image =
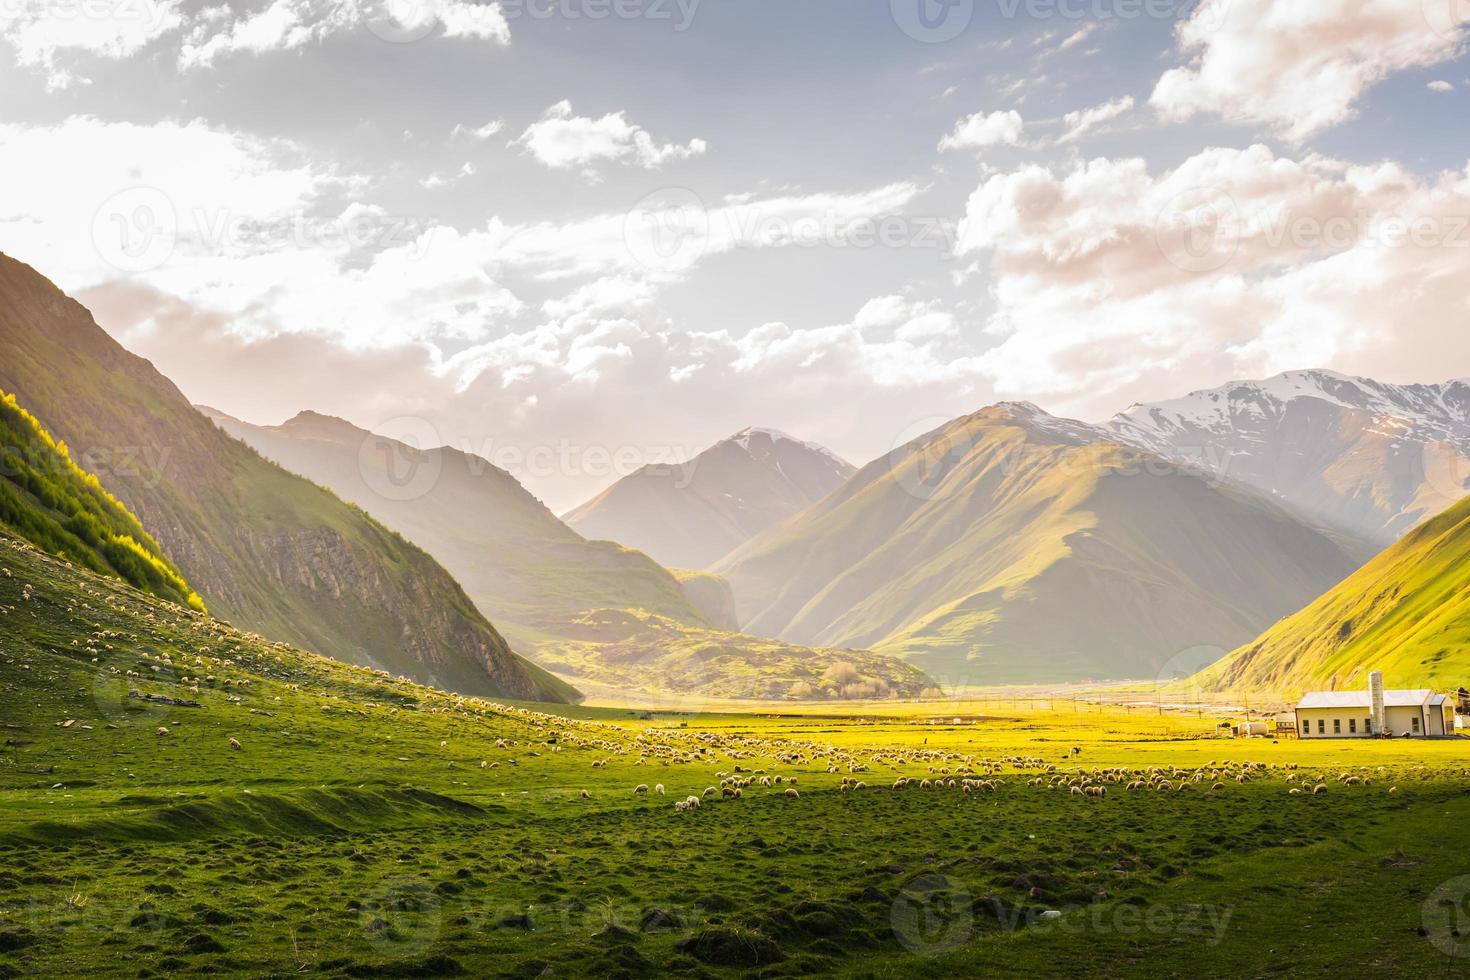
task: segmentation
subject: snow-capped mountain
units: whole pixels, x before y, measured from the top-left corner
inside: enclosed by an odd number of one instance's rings
[[[1114,438],[1190,466],[1222,480],[1244,484],[1270,494],[1293,509],[1328,526],[1378,544],[1387,544],[1470,493],[1470,382],[1457,380],[1435,385],[1394,385],[1324,370],[1293,371],[1265,380],[1236,382],[1165,401],[1131,407],[1105,425]]]
[[[645,466],[563,517],[566,522],[586,537],[612,540],[643,551],[669,567],[703,569],[757,533],[818,501],[846,481],[856,469],[824,447],[792,437],[775,429],[751,427],[721,441],[684,464]]]

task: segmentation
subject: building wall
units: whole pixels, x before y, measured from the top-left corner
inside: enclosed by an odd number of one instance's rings
[[[1297,734],[1303,738],[1340,738],[1367,737],[1371,736],[1370,709],[1365,706],[1360,708],[1316,708],[1296,710]],[[1387,734],[1397,737],[1406,733],[1413,736],[1438,735],[1453,731],[1452,722],[1445,729],[1439,717],[1430,717],[1427,732],[1424,719],[1427,711],[1419,707],[1389,707],[1385,709]],[[1436,709],[1430,708],[1427,715],[1436,716]],[[1304,720],[1308,727],[1302,728]]]
[[[1296,710],[1297,728],[1298,735],[1303,738],[1343,738],[1371,736],[1370,710],[1365,708],[1317,708]],[[1303,722],[1309,725],[1303,729]]]

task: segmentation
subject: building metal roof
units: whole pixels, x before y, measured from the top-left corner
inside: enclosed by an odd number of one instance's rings
[[[1313,692],[1306,693],[1297,705],[1298,709],[1346,708],[1371,708],[1371,696],[1368,690]],[[1384,707],[1420,707],[1431,701],[1434,692],[1428,689],[1413,689],[1409,690],[1384,690]]]

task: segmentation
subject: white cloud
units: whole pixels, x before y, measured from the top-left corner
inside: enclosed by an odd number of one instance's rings
[[[1208,0],[1177,28],[1178,45],[1188,64],[1168,70],[1160,79],[1150,101],[1166,119],[1185,120],[1202,113],[1216,113],[1233,122],[1269,125],[1289,139],[1300,141],[1352,117],[1361,94],[1393,72],[1439,64],[1456,56],[1460,48],[1450,17],[1464,24],[1467,6],[1455,0]],[[1446,6],[1446,26],[1434,30],[1432,6]]]
[[[937,146],[940,151],[980,148],[998,145],[1015,145],[1020,141],[1024,124],[1022,116],[1014,110],[988,113],[979,112],[959,120],[951,132],[942,138]]]
[[[226,56],[291,50],[351,31],[368,30],[387,41],[409,41],[434,36],[483,40],[502,45],[510,43],[510,28],[499,3],[477,3],[472,0],[415,0],[410,4],[387,3],[382,0],[273,0],[264,8],[238,16],[225,7],[223,16],[200,17],[192,26],[179,54],[180,68],[210,67]]]
[[[455,125],[451,132],[451,138],[464,138],[476,141],[484,141],[494,136],[502,131],[504,124],[502,120],[493,120],[479,127],[472,127],[461,124]]]
[[[989,178],[971,196],[960,232],[959,253],[989,258],[996,309],[987,328],[999,343],[980,357],[1000,393],[1045,398],[1084,413],[1109,411],[1128,398],[1158,396],[1157,377],[1164,373],[1178,390],[1310,364],[1399,378],[1439,378],[1447,365],[1470,359],[1470,341],[1462,328],[1470,309],[1462,283],[1470,278],[1470,171],[1422,179],[1393,164],[1358,166],[1316,156],[1294,161],[1257,145],[1245,150],[1208,149],[1156,176],[1141,159],[1095,159],[1061,175],[1035,165]]]
[[[1091,131],[1125,114],[1134,108],[1135,102],[1132,96],[1126,96],[1085,109],[1067,113],[1063,120],[1066,130],[1059,141],[1064,143],[1076,140]]]
[[[549,167],[562,170],[584,168],[603,162],[629,163],[648,169],[658,169],[669,161],[686,159],[704,154],[708,146],[703,139],[694,138],[685,144],[657,143],[647,131],[627,120],[624,111],[613,112],[596,119],[574,115],[570,102],[564,100],[551,106],[538,121],[527,128],[517,142],[540,162]]]
[[[1454,84],[1450,82],[1442,80],[1437,80],[1429,82],[1427,87],[1431,91],[1440,93],[1453,92],[1455,88]]]
[[[114,60],[132,57],[154,41],[180,28],[184,20],[178,0],[101,0],[91,3],[64,3],[53,0],[8,0],[0,4],[0,36],[15,50],[18,63],[25,67],[39,67],[46,72],[48,89],[65,88],[79,78],[60,63],[59,55],[83,55]]]

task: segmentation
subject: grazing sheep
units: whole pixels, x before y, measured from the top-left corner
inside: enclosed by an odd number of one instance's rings
[[[797,789],[788,787],[784,792],[785,796],[793,798],[799,798],[799,792]]]
[[[168,728],[161,726],[157,728],[156,733],[159,736],[165,736],[170,733]]]
[[[649,788],[647,784],[639,784],[633,791],[635,795],[641,795],[649,793]]]
[[[231,737],[228,743],[231,749],[236,750],[240,750],[242,747],[241,743],[234,737]]]
[[[1313,795],[1317,795],[1327,792],[1327,785],[1319,782],[1312,790]]]
[[[1391,795],[1395,795],[1398,791],[1396,786],[1388,788],[1388,793]]]
[[[702,795],[705,797],[710,797],[718,795],[718,791],[716,787],[710,786],[705,789]]]
[[[580,790],[580,799],[590,799],[591,797],[590,792],[585,789]]]
[[[1300,788],[1294,787],[1288,790],[1288,795],[1301,795],[1302,791]]]
[[[658,795],[665,795],[665,789],[664,785],[660,783],[655,785],[654,792]]]

